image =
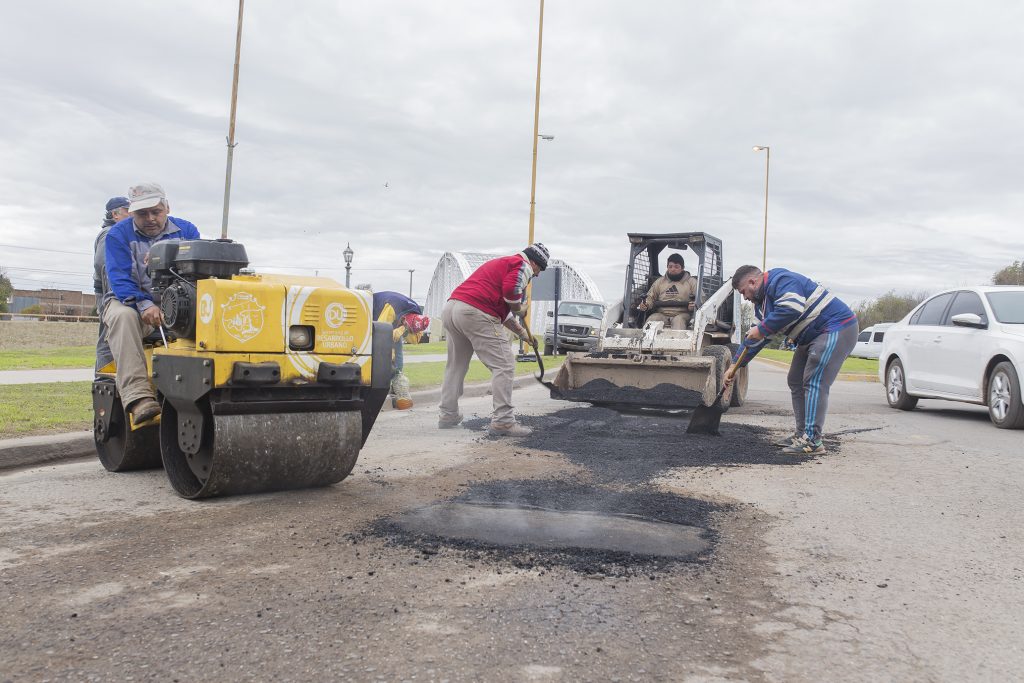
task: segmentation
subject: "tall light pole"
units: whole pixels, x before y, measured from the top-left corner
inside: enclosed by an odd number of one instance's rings
[[[233,151],[236,144],[234,139],[235,135],[235,127],[240,55],[240,49],[242,33],[242,24],[244,5],[244,0],[239,0],[239,8],[237,24],[236,45],[234,65],[229,124],[229,131],[227,139],[227,151],[226,174],[223,205],[222,228],[221,238],[226,240],[228,222],[233,156]]]
[[[766,271],[766,256],[767,234],[768,204],[768,188],[770,164],[770,146],[755,145],[752,150],[756,152],[765,151],[766,153],[765,197],[764,220],[763,247],[762,272]]]
[[[409,285],[409,298],[412,299],[413,285],[413,277],[414,269],[409,269],[409,278],[410,276]]]
[[[350,280],[351,266],[354,256],[354,252],[351,247],[349,242],[343,251],[343,255],[345,263],[346,275],[346,280],[345,284],[346,288],[350,288]]]

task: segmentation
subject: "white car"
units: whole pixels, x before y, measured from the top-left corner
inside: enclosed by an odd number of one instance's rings
[[[885,333],[894,323],[880,323],[866,328],[859,333],[857,342],[854,349],[850,355],[854,357],[869,359],[875,359],[879,358]]]
[[[962,288],[939,293],[921,303],[903,319],[886,331],[879,359],[879,376],[884,385],[889,406],[902,410],[912,410],[920,398],[952,400],[987,405],[992,423],[1001,428],[1024,428],[1024,407],[1021,394],[1021,379],[1024,375],[1024,286],[984,286]]]

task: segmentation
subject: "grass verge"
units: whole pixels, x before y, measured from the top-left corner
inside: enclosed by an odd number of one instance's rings
[[[878,375],[878,359],[867,359],[848,357],[844,362],[840,370],[841,373]],[[793,352],[784,350],[774,349],[764,349],[758,353],[758,357],[783,362],[788,364],[792,362]]]
[[[63,382],[19,385],[0,385],[0,438],[8,438],[87,429],[92,427],[92,414],[91,382]],[[443,378],[445,362],[410,363],[404,367],[412,389],[417,390],[439,387]],[[473,360],[466,378],[467,384],[488,381],[491,374],[480,361]],[[538,369],[536,362],[516,363],[516,376],[536,373]],[[549,357],[544,359],[546,370],[560,366],[565,357]]]
[[[12,370],[45,369],[92,368],[95,361],[95,346],[84,346],[58,347],[0,351],[0,371]]]
[[[6,438],[87,429],[91,428],[92,414],[91,382],[64,382],[21,385],[0,385],[0,438]]]
[[[406,363],[404,371],[410,382],[410,389],[419,390],[440,387],[443,379],[445,362],[430,362],[426,363]],[[491,376],[490,371],[478,360],[472,360],[465,382],[469,384],[488,381]],[[540,370],[535,362],[516,362],[516,376],[535,374]],[[558,367],[564,362],[564,357],[544,357],[544,364],[546,371]]]

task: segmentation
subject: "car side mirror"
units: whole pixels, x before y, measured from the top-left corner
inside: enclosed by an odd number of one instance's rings
[[[546,314],[548,318],[549,317],[553,317],[554,314],[553,311],[548,310]]]
[[[979,315],[972,313],[963,313],[952,316],[951,321],[955,326],[983,329],[987,329],[987,323],[983,321]]]

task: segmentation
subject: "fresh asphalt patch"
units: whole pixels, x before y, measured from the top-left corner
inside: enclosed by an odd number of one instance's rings
[[[587,575],[626,576],[657,573],[679,563],[706,562],[710,557],[717,534],[710,527],[713,514],[728,507],[658,491],[648,487],[624,491],[571,480],[493,480],[472,485],[467,492],[445,503],[412,510],[397,516],[379,520],[363,533],[351,536],[355,543],[365,535],[382,537],[394,544],[410,547],[426,559],[448,549],[462,551],[468,560],[510,565],[522,569],[549,569],[560,566]],[[537,540],[537,512],[545,513],[544,540]]]
[[[498,480],[473,483],[463,495],[376,521],[367,530],[349,537],[355,543],[366,537],[381,537],[393,544],[412,548],[426,560],[448,549],[464,552],[469,560],[540,569],[562,567],[582,573],[613,576],[655,574],[679,563],[705,563],[712,559],[717,535],[713,522],[731,507],[658,490],[652,481],[669,470],[682,467],[727,467],[749,465],[797,466],[812,458],[784,455],[771,443],[777,435],[760,427],[723,422],[720,437],[685,433],[689,415],[637,415],[600,407],[586,406],[567,408],[548,415],[521,417],[521,421],[533,429],[531,435],[513,440],[518,447],[561,454],[585,471],[575,478]],[[489,420],[476,418],[464,421],[463,427],[480,433],[482,441],[497,438],[485,434]],[[837,450],[840,442],[833,438],[826,443],[830,452]]]

